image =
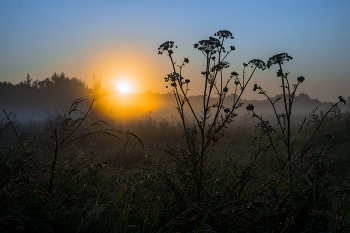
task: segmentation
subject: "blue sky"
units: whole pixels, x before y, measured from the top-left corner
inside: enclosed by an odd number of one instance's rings
[[[151,1],[131,0],[109,1],[104,0],[96,1],[19,1],[10,1],[0,0],[0,81],[10,81],[15,84],[25,79],[27,72],[34,79],[42,80],[55,72],[59,73],[64,72],[70,77],[76,77],[91,85],[93,74],[111,84],[122,78],[132,79],[134,91],[139,92],[150,90],[154,92],[167,93],[163,77],[171,71],[166,56],[157,56],[157,47],[166,40],[174,40],[179,47],[175,55],[181,62],[183,57],[188,57],[190,62],[185,71],[195,84],[192,90],[193,95],[200,94],[201,80],[200,72],[203,68],[203,56],[193,48],[193,44],[212,35],[217,31],[223,29],[231,31],[236,38],[227,45],[235,45],[237,50],[227,59],[231,64],[230,71],[235,70],[241,74],[242,63],[257,58],[267,61],[269,57],[277,53],[286,52],[295,58],[284,67],[292,79],[302,75],[306,78],[306,82],[300,88],[300,92],[306,92],[313,98],[318,98],[324,101],[336,101],[339,95],[346,97],[350,96],[350,81],[347,69],[350,65],[350,1],[299,0],[231,1]],[[258,73],[252,81],[262,86],[272,95],[279,94],[275,68]],[[247,99],[259,98],[252,93],[248,93]]]

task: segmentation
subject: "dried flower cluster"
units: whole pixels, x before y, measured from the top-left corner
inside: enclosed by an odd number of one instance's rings
[[[219,39],[223,38],[227,38],[225,39],[229,38],[234,39],[234,37],[233,37],[231,32],[227,30],[221,30],[219,31],[213,35],[219,37]]]
[[[161,54],[159,55],[163,54],[164,51],[168,51],[169,56],[170,55],[173,53],[172,49],[174,46],[174,42],[172,41],[167,41],[163,43],[159,46],[158,50],[158,54]],[[177,48],[177,46],[174,47]]]
[[[266,69],[266,65],[265,62],[261,61],[263,60],[258,59],[254,59],[250,61],[249,60],[248,64],[252,64],[254,65],[259,69],[265,70]],[[253,69],[253,66],[252,67]]]
[[[281,54],[277,54],[269,58],[269,59],[266,66],[268,67],[266,68],[269,68],[274,65],[277,64],[281,64],[279,65],[283,64],[283,61],[288,61],[293,59],[294,58],[290,56],[286,53],[279,53]]]

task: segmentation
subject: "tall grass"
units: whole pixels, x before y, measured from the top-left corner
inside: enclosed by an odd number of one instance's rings
[[[258,130],[241,129],[238,134],[241,140],[236,144],[231,141],[239,127],[232,128],[226,138],[208,152],[212,155],[205,161],[204,206],[199,206],[193,199],[194,187],[188,171],[190,164],[178,164],[184,160],[164,156],[160,149],[167,144],[162,140],[144,144],[145,150],[134,136],[120,133],[114,135],[120,138],[104,134],[84,138],[83,131],[75,133],[76,142],[60,149],[55,168],[55,176],[50,194],[48,183],[55,154],[55,135],[53,129],[46,131],[39,136],[24,134],[20,135],[20,139],[40,169],[35,168],[19,144],[13,146],[2,144],[1,151],[0,171],[2,175],[1,184],[1,212],[0,221],[1,231],[8,232],[24,231],[29,232],[69,231],[74,232],[204,232],[208,231],[217,232],[276,232],[284,231],[317,232],[321,231],[344,232],[349,228],[348,192],[349,186],[347,168],[349,155],[347,150],[350,113],[334,111],[325,118],[312,144],[313,146],[305,157],[295,159],[294,193],[290,193],[288,170],[281,168],[276,160],[268,139]],[[174,131],[174,135],[185,144],[181,125],[164,120],[159,122],[149,119],[133,125],[133,131],[141,134],[140,138],[146,140],[155,133],[166,136],[170,128]],[[300,137],[298,143],[306,143],[308,138],[313,133],[324,113],[308,117],[303,129],[304,137]],[[98,126],[94,124],[89,129],[94,132],[105,130],[116,132],[111,125],[106,127],[101,121]],[[175,140],[168,145],[178,152],[174,155],[180,156],[184,146]],[[277,151],[285,151],[283,142],[276,145]],[[7,121],[3,120],[1,127],[6,128]],[[82,129],[91,124],[83,122]],[[8,134],[3,130],[3,139]],[[292,131],[301,129],[298,125]],[[11,132],[11,126],[6,129]]]
[[[350,112],[341,112],[338,106],[344,100],[340,97],[338,102],[330,106],[329,111],[312,112],[305,119],[291,114],[292,92],[287,88],[283,96],[285,115],[283,122],[278,113],[270,118],[256,114],[253,107],[248,105],[247,110],[253,111],[253,119],[247,112],[237,124],[225,124],[234,114],[235,104],[227,112],[220,103],[226,92],[225,86],[209,83],[208,89],[218,87],[219,109],[214,112],[214,118],[206,118],[209,110],[205,108],[202,116],[197,115],[196,126],[191,126],[192,118],[186,118],[181,109],[183,104],[190,103],[188,96],[173,93],[179,102],[180,120],[166,119],[155,120],[150,116],[140,121],[123,125],[101,121],[93,122],[89,120],[89,114],[78,111],[82,100],[77,100],[65,114],[51,118],[43,132],[39,134],[20,133],[22,129],[11,116],[0,120],[0,230],[4,232],[348,232],[350,227],[349,193],[350,187],[348,168],[349,162],[349,146]],[[247,81],[236,79],[236,91],[245,91]],[[207,140],[219,139],[203,146],[203,133],[209,131],[209,136],[204,134]],[[221,124],[226,126],[223,131],[210,131]],[[215,121],[215,113],[222,117],[220,121]],[[256,68],[262,61],[250,63]],[[205,74],[206,83],[213,76]],[[208,101],[208,93],[204,98],[204,106]],[[13,141],[15,136],[17,143],[10,143],[9,139]]]

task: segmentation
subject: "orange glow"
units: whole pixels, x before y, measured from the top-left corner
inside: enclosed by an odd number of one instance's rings
[[[126,94],[124,93],[129,93],[131,90],[131,88],[129,84],[125,82],[123,82],[119,84],[116,86],[116,89],[120,91],[121,93]]]
[[[159,67],[159,57],[152,47],[130,41],[117,42],[109,41],[102,43],[96,44],[80,55],[88,60],[81,60],[82,64],[77,65],[84,68],[83,70],[91,76],[95,74],[95,82],[99,82],[99,87],[94,87],[93,81],[86,83],[93,88],[92,95],[95,100],[94,108],[102,118],[107,115],[117,120],[132,121],[137,119],[143,116],[150,111],[155,112],[161,108],[163,104],[158,95],[153,93],[168,91],[165,87],[164,79],[163,78],[169,67],[163,66]]]
[[[150,92],[147,92],[143,94],[120,94],[116,93],[115,95],[110,97],[110,102],[114,110],[113,114],[115,117],[125,121],[126,120],[128,121],[137,119],[144,115],[148,112],[152,111],[153,112],[158,110],[162,105],[160,98],[157,98],[157,95]]]
[[[87,81],[87,85],[91,86],[93,74],[101,78],[104,85],[108,83],[112,85],[117,85],[121,82],[127,82],[130,86],[130,92],[135,93],[144,92],[150,90],[153,92],[166,92],[169,90],[165,89],[164,77],[165,75],[171,67],[167,59],[161,59],[154,47],[137,42],[129,41],[116,42],[104,41],[103,43],[95,44],[79,55],[79,58],[81,58],[80,62],[73,65],[75,67],[80,67],[85,76],[83,79]],[[166,65],[159,65],[160,60],[166,62]]]
[[[160,94],[155,94],[149,91],[144,93],[124,93],[121,91],[115,90],[115,88],[120,88],[122,83],[115,87],[111,86],[106,88],[103,88],[100,80],[95,80],[95,84],[91,90],[93,98],[95,99],[94,109],[98,112],[101,117],[106,116],[111,119],[121,122],[128,122],[136,120],[140,118],[149,112],[156,112],[164,105],[160,97]]]

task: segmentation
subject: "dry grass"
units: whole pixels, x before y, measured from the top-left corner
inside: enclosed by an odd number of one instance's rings
[[[349,112],[328,115],[308,151],[293,159],[293,177],[291,182],[287,167],[278,165],[268,140],[256,131],[242,130],[239,134],[241,139],[237,145],[232,144],[233,133],[240,127],[228,129],[225,140],[209,151],[205,161],[203,197],[201,201],[196,200],[194,177],[197,173],[193,166],[196,156],[187,152],[179,141],[185,143],[181,133],[181,127],[174,123],[163,121],[158,122],[148,119],[139,124],[134,124],[133,129],[144,144],[144,149],[140,141],[131,134],[102,122],[92,123],[84,121],[84,116],[67,115],[60,127],[48,129],[39,135],[21,134],[20,140],[26,151],[19,143],[15,145],[2,144],[0,166],[1,180],[0,203],[1,207],[0,224],[1,232],[55,232],[64,230],[74,232],[250,232],[346,232],[349,227],[349,177],[344,164],[348,164],[348,142]],[[312,116],[312,121],[304,128],[303,135],[310,135],[317,124],[317,116]],[[11,129],[4,119],[1,125],[3,141]],[[306,136],[295,141],[295,149],[306,140]],[[283,154],[284,143],[276,143],[277,149]],[[332,137],[325,139],[325,133],[332,133]],[[154,143],[144,142],[153,139]],[[289,187],[292,182],[293,193]],[[76,128],[82,122],[82,127]],[[28,158],[28,152],[33,162]],[[66,138],[65,143],[59,144]]]

